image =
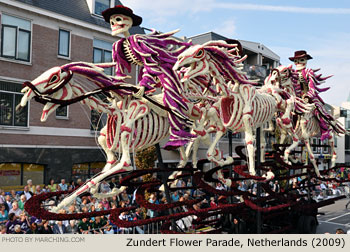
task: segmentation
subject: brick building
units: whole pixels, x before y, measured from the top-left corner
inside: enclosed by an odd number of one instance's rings
[[[97,147],[95,129],[99,120],[99,116],[80,104],[73,104],[66,108],[59,109],[55,114],[49,116],[47,122],[41,124],[40,119],[42,105],[36,102],[32,102],[19,113],[14,110],[21,98],[22,82],[32,80],[51,67],[77,61],[96,62],[111,62],[112,43],[119,39],[111,36],[109,26],[100,15],[102,10],[121,3],[116,0],[62,0],[58,1],[36,0],[3,0],[0,4],[1,42],[0,55],[0,186],[5,186],[25,184],[28,178],[32,178],[34,183],[47,183],[50,178],[70,180],[76,176],[87,177],[102,169],[105,160],[103,152]],[[140,27],[133,27],[130,33],[144,33]]]

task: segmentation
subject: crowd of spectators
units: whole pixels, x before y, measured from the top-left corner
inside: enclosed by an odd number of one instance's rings
[[[12,190],[8,193],[0,189],[0,233],[3,234],[64,234],[68,233],[93,234],[136,233],[142,234],[151,232],[146,226],[141,226],[133,228],[121,228],[117,226],[109,221],[109,216],[101,216],[86,218],[79,220],[62,221],[44,220],[28,215],[24,208],[24,204],[34,195],[40,194],[44,192],[51,192],[72,190],[76,187],[81,186],[84,182],[80,179],[68,183],[62,178],[58,184],[54,179],[51,179],[48,185],[33,185],[32,180],[28,180],[27,183],[20,192]],[[85,213],[132,206],[136,206],[136,210],[121,212],[119,217],[121,220],[128,221],[138,220],[168,215],[168,210],[162,211],[147,210],[138,206],[135,197],[137,187],[130,186],[119,195],[111,198],[104,198],[100,199],[90,196],[79,197],[69,206],[60,210],[62,214]],[[203,208],[214,207],[226,202],[226,197],[207,193],[205,193],[199,189],[177,189],[171,191],[170,198],[171,202],[181,201],[195,199],[201,199],[198,203],[192,206],[196,210]],[[312,179],[311,195],[317,200],[321,200],[332,195],[338,195],[342,194],[344,190],[336,183],[331,181],[318,184]],[[269,184],[272,191],[277,193],[282,192],[288,189],[297,193],[303,194],[307,194],[307,181],[300,178],[295,178],[290,180],[287,184],[282,184],[278,181],[271,180]],[[250,180],[236,181],[235,187],[240,190],[256,194],[258,185]],[[158,191],[149,194],[148,201],[154,204],[168,203],[165,193]],[[105,181],[100,184],[100,193],[107,193],[119,185],[118,178],[113,178],[108,182]],[[179,188],[187,188],[192,186],[191,178],[185,179],[178,179],[173,186]],[[191,227],[192,217],[188,217],[178,221],[176,225],[185,230],[189,230]],[[55,200],[48,200],[44,205],[57,204],[63,199],[57,196]],[[223,183],[217,183],[214,187],[218,190],[226,190],[228,189]],[[179,212],[188,211],[186,205],[173,210]],[[231,199],[235,202],[242,201],[242,197],[238,196]],[[238,232],[237,226],[233,220],[232,228]],[[267,192],[263,191],[261,196],[267,196]]]

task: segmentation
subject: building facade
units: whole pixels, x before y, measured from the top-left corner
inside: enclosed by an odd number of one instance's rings
[[[22,96],[20,92],[23,82],[32,80],[51,67],[79,61],[100,63],[99,62],[112,62],[112,44],[119,38],[110,36],[109,24],[104,21],[100,11],[121,3],[114,0],[65,0],[57,1],[5,0],[0,3],[1,36],[0,67],[0,186],[5,186],[26,184],[26,180],[30,178],[37,184],[47,183],[50,178],[69,180],[78,176],[84,178],[92,175],[99,171],[104,165],[105,159],[103,151],[97,146],[97,137],[96,130],[100,118],[99,114],[77,103],[57,110],[55,114],[51,114],[45,123],[40,122],[42,105],[34,101],[29,103],[26,108],[19,112],[15,109]],[[133,27],[130,33],[144,33],[140,27]],[[108,73],[112,74],[113,69],[108,69]],[[134,70],[131,75],[135,75]]]

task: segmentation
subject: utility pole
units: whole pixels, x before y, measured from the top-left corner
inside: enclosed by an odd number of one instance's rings
[[[168,172],[163,172],[161,178],[162,176],[162,182],[164,186],[165,191],[165,195],[168,203],[171,203],[170,191],[169,188],[167,181],[168,176]],[[162,157],[161,150],[161,149],[158,143],[154,146],[156,146],[156,150],[159,166],[161,170],[165,170],[165,168]],[[175,231],[176,231],[176,225],[174,220],[173,219],[171,220],[172,226],[172,230]],[[169,211],[169,215],[172,215],[173,213],[172,209],[170,208],[167,210]]]
[[[257,150],[256,155],[256,160],[255,167],[257,176],[261,177],[261,172],[260,168],[261,162],[261,142],[260,138],[261,134],[261,129],[259,126],[256,131],[256,146]],[[262,227],[261,218],[261,212],[259,211],[257,211],[257,216],[256,214],[257,220],[257,234],[261,234],[261,225]],[[260,202],[259,202],[261,195],[261,185],[259,181],[257,181],[257,201],[258,201],[257,205],[260,206]]]

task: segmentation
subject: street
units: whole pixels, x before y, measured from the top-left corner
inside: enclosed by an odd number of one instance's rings
[[[319,209],[319,213],[324,213],[324,215],[318,215],[318,219],[319,223],[316,233],[319,234],[323,234],[327,232],[334,234],[336,230],[336,229],[341,228],[345,231],[350,230],[350,205],[348,210],[345,207],[346,203],[349,201],[349,197],[345,199],[339,200],[335,202],[335,204],[323,207]]]

